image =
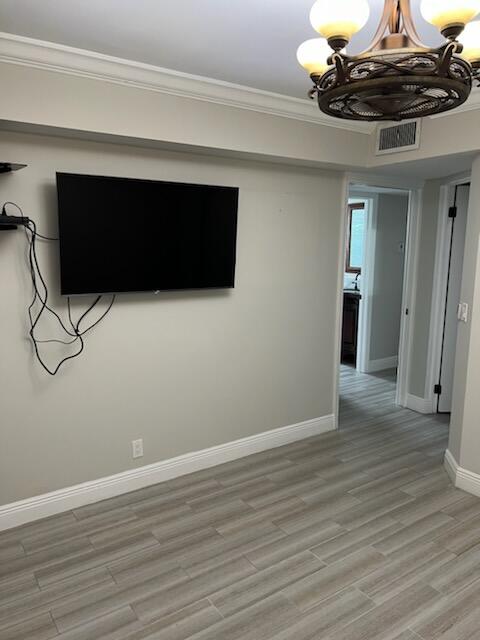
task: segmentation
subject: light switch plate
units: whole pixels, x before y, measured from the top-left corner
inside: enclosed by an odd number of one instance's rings
[[[467,303],[460,303],[458,306],[458,320],[462,322],[466,323],[468,322],[468,318],[469,306]]]

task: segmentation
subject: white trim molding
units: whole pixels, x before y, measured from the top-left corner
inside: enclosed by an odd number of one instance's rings
[[[392,356],[386,358],[374,360],[368,360],[366,368],[365,373],[372,373],[394,368],[398,367],[398,356]]]
[[[342,120],[327,116],[320,111],[314,101],[288,96],[201,76],[189,74],[152,65],[106,55],[99,53],[12,34],[0,32],[0,62],[20,65],[28,67],[124,85],[132,87],[264,113],[361,133],[370,134],[375,130],[375,124]]]
[[[334,414],[321,417],[254,435],[238,440],[156,463],[62,489],[9,504],[0,507],[0,531],[9,529],[30,522],[146,487],[260,452],[324,433],[335,430],[336,420]]]
[[[420,237],[422,213],[423,189],[411,189],[409,196],[406,248],[403,284],[401,319],[399,347],[396,398],[396,405],[406,406],[410,376],[413,335],[413,329],[415,325],[417,282],[420,252]]]
[[[478,88],[474,87],[467,101],[455,109],[454,112],[450,111],[444,112],[429,117],[435,119],[457,114],[467,112],[474,110],[478,110],[480,107],[480,91]]]
[[[444,465],[447,472],[451,479],[453,484],[458,488],[474,495],[480,497],[480,475],[463,468],[459,466],[452,453],[447,449],[445,454]]]
[[[344,296],[345,256],[348,218],[347,214],[347,210],[349,195],[349,182],[345,173],[342,180],[342,187],[341,208],[339,212],[339,216],[341,231],[338,241],[337,287],[337,291],[335,327],[335,360],[333,394],[333,405],[336,418],[335,424],[335,428],[338,429],[338,419],[340,404],[340,369],[342,345],[342,332],[343,318]]]
[[[369,358],[371,343],[371,335],[373,304],[372,306],[375,265],[376,234],[378,215],[378,193],[373,193],[364,198],[366,205],[366,219],[363,248],[363,254],[365,258],[362,270],[361,297],[359,311],[358,343],[357,364],[357,370],[362,373],[368,373],[375,370],[370,368],[370,362]]]
[[[411,394],[407,394],[406,398],[406,402],[405,406],[409,409],[422,414],[430,414],[434,413],[433,402],[431,398],[421,398],[417,396]]]

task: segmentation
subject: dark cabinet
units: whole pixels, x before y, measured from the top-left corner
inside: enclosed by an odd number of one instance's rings
[[[358,333],[359,315],[359,305],[361,297],[360,294],[353,292],[344,292],[343,324],[342,335],[342,362],[346,362],[356,364],[357,354]]]

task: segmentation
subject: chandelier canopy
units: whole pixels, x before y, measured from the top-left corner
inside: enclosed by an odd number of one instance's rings
[[[317,0],[313,6],[310,15],[312,26],[323,37],[308,40],[299,47],[297,54],[298,61],[308,72],[314,84],[309,96],[317,99],[321,110],[331,116],[344,119],[370,121],[401,120],[436,114],[456,108],[468,100],[474,79],[480,83],[480,22],[471,22],[480,12],[480,0],[422,0],[421,9],[424,18],[439,29],[446,41],[438,48],[427,47],[420,39],[412,16],[410,0],[386,0],[379,26],[368,49],[356,56],[350,56],[344,51],[352,36],[364,27],[369,17],[368,0]]]

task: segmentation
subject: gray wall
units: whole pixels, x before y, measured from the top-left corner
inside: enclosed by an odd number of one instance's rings
[[[415,310],[411,355],[410,377],[408,388],[409,393],[420,398],[425,398],[431,312],[436,245],[441,180],[432,180],[425,183],[421,208],[421,229],[419,242]]]
[[[115,143],[119,138],[136,140],[149,145],[186,145],[191,150],[215,152],[219,154],[246,154],[291,164],[319,164],[343,171],[347,166],[361,168],[365,166],[371,134],[338,128],[333,119],[325,118],[327,124],[318,121],[318,110],[314,103],[298,101],[298,116],[288,117],[274,115],[276,100],[270,106],[268,98],[264,96],[265,103],[257,109],[248,106],[249,92],[232,90],[218,99],[193,99],[189,94],[195,95],[195,88],[189,83],[179,92],[158,90],[158,76],[154,73],[145,75],[141,74],[140,87],[135,83],[108,81],[119,72],[102,66],[104,76],[100,79],[78,74],[59,73],[40,68],[38,63],[26,66],[0,61],[0,71],[2,98],[0,102],[0,121],[12,122],[31,131],[36,127],[52,127],[64,134],[68,129],[78,135],[112,136]],[[41,60],[45,52],[36,48],[29,54],[34,61]],[[84,59],[74,61],[69,57],[70,63],[84,67]],[[62,59],[61,67],[70,64]],[[247,99],[246,108],[239,108]],[[202,86],[200,96],[206,90]]]
[[[0,504],[6,503],[269,430],[333,413],[335,330],[343,178],[341,174],[249,163],[128,147],[11,133],[1,135],[2,158],[29,163],[26,170],[3,178],[0,184],[0,200],[16,200],[44,234],[56,233],[55,170],[240,186],[237,287],[232,291],[120,296],[109,317],[87,336],[85,355],[68,365],[56,379],[49,378],[34,360],[27,334],[26,309],[32,294],[27,271],[24,234],[20,232],[0,236],[0,278],[2,299],[0,378],[2,445],[0,449]],[[64,315],[66,302],[58,297],[58,250],[55,244],[39,243],[41,261],[52,292],[51,302]],[[131,459],[131,439],[144,437],[145,457],[135,462]],[[55,323],[45,323],[38,334],[45,339],[59,334]],[[89,303],[82,299],[75,303],[75,316]]]
[[[397,356],[400,332],[405,252],[399,251],[399,243],[405,242],[407,223],[409,199],[407,195],[379,194],[375,233],[375,252],[373,280],[372,284],[371,317],[370,361]]]
[[[450,436],[449,449],[460,466],[480,476],[480,356],[480,188],[480,156],[474,160],[472,167],[470,195],[468,213],[462,285],[461,300],[469,305],[469,319],[467,323],[459,322],[458,329]],[[471,483],[477,483],[477,479],[473,478]]]

